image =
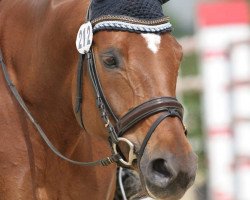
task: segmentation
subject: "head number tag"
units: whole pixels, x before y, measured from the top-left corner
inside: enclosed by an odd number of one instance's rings
[[[92,26],[90,22],[88,22],[82,25],[81,26],[78,32],[76,40],[76,47],[78,51],[80,54],[84,54],[88,52],[90,49],[92,43],[93,37],[93,35]]]

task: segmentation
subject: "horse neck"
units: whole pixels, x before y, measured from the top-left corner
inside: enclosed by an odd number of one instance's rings
[[[63,6],[57,8],[58,10],[52,12],[45,17],[47,18],[44,22],[34,20],[31,26],[34,27],[22,27],[27,30],[25,34],[25,39],[20,39],[18,46],[24,47],[23,48],[19,48],[13,57],[16,59],[16,63],[12,63],[12,71],[14,75],[13,77],[18,88],[27,104],[34,116],[48,134],[48,135],[56,140],[61,139],[69,141],[75,139],[74,136],[78,134],[80,130],[73,112],[72,94],[75,92],[72,85],[74,86],[77,61],[77,55],[74,44],[75,42],[75,33],[79,26],[81,20],[81,16],[73,16],[71,21],[65,21],[64,10],[65,8]]]
[[[69,140],[75,133],[79,133],[79,126],[76,121],[73,110],[72,97],[73,89],[72,85],[75,69],[75,68],[70,60],[74,60],[73,56],[69,53],[68,59],[63,59],[62,63],[58,59],[63,57],[62,53],[58,52],[58,55],[55,55],[54,60],[50,58],[46,59],[46,55],[35,55],[39,57],[35,62],[33,62],[29,65],[24,64],[19,66],[18,67],[16,79],[16,84],[27,105],[36,119],[49,135],[49,137],[56,137],[60,132],[60,136],[66,140]]]

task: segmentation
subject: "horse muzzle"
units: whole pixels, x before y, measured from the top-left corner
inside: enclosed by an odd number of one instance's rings
[[[150,196],[157,199],[176,200],[181,198],[189,187],[193,184],[195,178],[197,166],[197,157],[194,153],[190,153],[187,155],[179,157],[169,154],[165,154],[161,156],[149,156],[145,151],[145,155],[142,158],[140,163],[141,175],[141,181],[144,185],[144,188],[148,194]]]

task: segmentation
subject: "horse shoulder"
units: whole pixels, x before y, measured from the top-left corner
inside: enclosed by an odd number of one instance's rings
[[[2,72],[0,74],[0,143],[0,199],[32,199],[33,190],[34,186],[34,171],[35,167],[34,162],[33,149],[31,143],[30,135],[32,131],[32,128],[21,110],[13,97],[10,93],[4,80]]]

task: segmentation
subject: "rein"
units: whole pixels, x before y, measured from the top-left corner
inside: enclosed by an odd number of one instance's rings
[[[4,77],[8,86],[15,98],[26,114],[34,126],[37,130],[39,134],[44,141],[51,150],[58,156],[64,160],[76,165],[85,166],[94,166],[99,165],[106,166],[112,163],[117,161],[118,158],[117,155],[113,155],[109,157],[99,160],[92,162],[83,162],[72,160],[68,158],[61,154],[58,150],[50,141],[41,127],[32,115],[32,114],[28,108],[27,107],[23,99],[20,95],[15,86],[10,78],[10,77],[3,59],[2,53],[0,48],[0,63],[2,67],[2,72],[3,70]]]

